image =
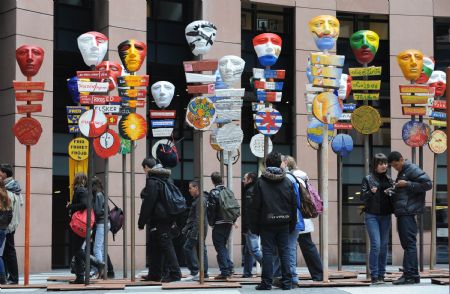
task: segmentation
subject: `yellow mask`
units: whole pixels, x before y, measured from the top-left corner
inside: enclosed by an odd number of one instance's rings
[[[401,69],[404,76],[407,80],[414,81],[420,77],[422,71],[423,63],[423,54],[421,51],[414,49],[408,49],[403,51],[397,55],[397,61]]]
[[[340,28],[340,24],[337,18],[333,16],[329,15],[320,15],[313,18],[309,21],[309,28],[312,33],[317,46],[321,50],[328,50],[333,48],[337,39],[339,35]]]

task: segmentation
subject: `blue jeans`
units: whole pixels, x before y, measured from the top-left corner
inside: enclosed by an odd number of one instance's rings
[[[369,237],[370,241],[370,246],[369,265],[371,277],[375,278],[379,277],[384,276],[386,271],[387,257],[389,239],[391,224],[391,215],[378,215],[372,214],[365,212],[365,222]]]
[[[213,244],[217,253],[217,260],[220,271],[222,276],[227,276],[231,275],[231,270],[232,272],[234,266],[229,256],[229,253],[227,247],[228,238],[229,238],[232,226],[232,224],[218,224],[214,225],[212,232],[212,238]]]
[[[96,224],[95,237],[93,251],[95,258],[97,262],[103,263],[104,259],[104,238],[105,232],[104,227],[104,223],[98,223]]]
[[[3,259],[3,252],[5,244],[6,234],[6,230],[0,230],[0,274],[4,276],[5,274],[5,269]]]
[[[292,283],[297,285],[299,281],[298,276],[296,271],[297,265],[297,239],[299,235],[300,230],[294,230],[294,231],[290,233],[288,238],[289,252],[289,266],[292,276]],[[277,255],[274,260],[274,277],[280,277],[281,275],[280,267],[281,267],[280,261],[280,257],[281,256]]]
[[[251,276],[252,275],[252,271],[254,260],[255,258],[260,264],[262,261],[262,253],[260,249],[259,243],[259,239],[258,235],[250,233],[245,233],[244,236],[245,240],[244,251],[244,263],[243,274],[247,276]]]
[[[416,221],[414,215],[405,215],[403,216],[397,216],[397,227],[401,245],[404,250],[403,264],[403,268],[404,274],[407,278],[419,277],[418,264],[417,249],[416,242],[416,238],[418,230]]]
[[[187,238],[183,246],[184,253],[185,255],[186,263],[191,275],[197,275],[199,272],[199,264],[197,250],[199,243],[197,239],[193,238]],[[205,245],[204,248],[204,271],[205,277],[208,273],[208,266],[207,249]]]

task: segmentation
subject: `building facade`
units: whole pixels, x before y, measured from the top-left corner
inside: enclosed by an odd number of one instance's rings
[[[241,196],[241,179],[244,173],[258,170],[258,160],[251,154],[249,146],[250,138],[256,133],[251,117],[254,98],[250,85],[251,69],[259,66],[251,41],[254,36],[265,31],[277,33],[283,38],[283,48],[278,63],[273,68],[287,70],[282,102],[275,105],[283,116],[283,127],[272,139],[275,150],[296,156],[300,168],[305,171],[317,187],[318,171],[317,151],[309,147],[306,137],[307,115],[304,98],[306,78],[306,61],[309,53],[317,50],[308,27],[309,20],[316,15],[327,14],[336,16],[341,22],[341,33],[333,53],[347,56],[344,72],[348,73],[348,67],[358,67],[349,46],[349,37],[355,31],[365,29],[376,31],[380,37],[380,47],[372,64],[383,67],[380,100],[373,103],[383,117],[383,126],[378,133],[370,136],[371,153],[398,151],[411,160],[411,149],[404,144],[401,137],[402,126],[409,119],[401,113],[398,85],[406,83],[397,64],[396,54],[408,48],[420,49],[425,55],[435,57],[437,71],[450,66],[450,3],[446,0],[393,0],[389,1],[349,0],[188,0],[131,0],[127,1],[107,0],[5,0],[0,2],[0,40],[4,52],[0,57],[3,68],[0,75],[0,133],[3,144],[0,161],[11,163],[15,168],[16,178],[25,186],[25,148],[14,137],[11,127],[22,116],[17,114],[12,81],[24,79],[14,58],[16,48],[23,44],[35,44],[45,49],[45,58],[40,71],[32,80],[45,82],[45,93],[42,112],[34,115],[42,124],[43,132],[39,143],[31,148],[31,271],[47,271],[53,268],[67,267],[70,260],[70,247],[68,235],[68,218],[65,205],[69,198],[67,144],[74,136],[68,133],[65,105],[74,105],[67,90],[66,79],[75,75],[77,70],[88,70],[78,51],[76,38],[86,31],[98,31],[109,37],[109,50],[105,60],[118,61],[117,44],[131,37],[148,43],[147,61],[137,74],[149,74],[151,83],[163,80],[171,81],[176,87],[176,94],[169,109],[177,109],[177,123],[174,134],[176,140],[182,139],[177,145],[181,161],[172,171],[175,181],[187,195],[187,181],[203,176],[206,190],[213,187],[208,175],[220,168],[216,152],[209,145],[209,131],[204,134],[203,153],[199,154],[199,135],[184,124],[184,113],[189,97],[187,93],[182,61],[194,59],[185,41],[184,27],[193,20],[206,19],[214,23],[218,29],[216,41],[210,52],[202,58],[217,59],[225,55],[240,55],[246,62],[241,86],[246,88],[241,124],[244,134],[244,141],[240,149],[240,157],[233,166],[231,183],[236,195]],[[363,137],[351,132],[355,145],[353,152],[343,160],[342,189],[342,204],[337,199],[337,156],[330,151],[328,163],[329,173],[329,225],[329,265],[336,265],[338,261],[338,209],[342,209],[342,264],[365,264],[364,225],[358,193],[364,172]],[[437,263],[448,263],[446,228],[448,224],[447,209],[446,153],[438,157],[437,192]],[[108,194],[122,208],[122,156],[110,158]],[[145,177],[139,162],[148,154],[156,140],[149,134],[146,140],[138,141],[136,152],[136,205],[138,213],[140,205],[139,191],[145,186]],[[389,258],[391,264],[401,264],[403,253],[397,234],[395,217],[393,216]],[[122,268],[123,230],[110,242],[109,251],[115,268]],[[136,230],[136,264],[139,269],[145,267],[145,232]],[[424,214],[424,263],[429,264],[430,240],[430,212]],[[239,227],[233,231],[233,253],[235,265],[240,265],[242,249],[240,231]],[[19,263],[23,264],[24,228],[23,223],[16,234]],[[424,147],[424,170],[433,177],[433,153]],[[210,235],[207,242],[210,265],[215,266],[215,252]],[[105,175],[104,161],[96,160],[95,171],[100,177]],[[319,244],[319,219],[315,223],[314,241]],[[202,156],[205,164],[201,176],[197,156]],[[149,95],[146,110],[157,108]],[[426,199],[427,207],[431,207],[431,191]],[[127,203],[129,208],[130,186],[128,181]],[[128,178],[130,157],[126,156]],[[176,240],[178,250],[181,257],[180,240]],[[305,265],[299,253],[299,265]],[[129,257],[130,245],[128,236],[127,248]]]

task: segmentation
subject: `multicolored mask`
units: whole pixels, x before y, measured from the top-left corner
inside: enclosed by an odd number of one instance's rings
[[[21,71],[24,76],[29,77],[35,76],[38,72],[42,64],[44,57],[44,50],[40,47],[33,45],[23,45],[16,49],[16,59],[19,65]]]
[[[275,34],[271,33],[264,33],[260,34],[253,38],[253,43],[254,49],[258,57],[260,64],[264,66],[271,66],[276,63],[281,52],[282,41],[281,37]]]
[[[118,63],[117,62],[103,61],[98,66],[97,64],[96,69],[101,71],[105,71],[109,70],[109,78],[108,76],[109,89],[107,90],[111,91],[115,89],[117,85],[117,78],[122,75],[122,66]]]
[[[156,104],[160,108],[165,108],[169,106],[173,98],[175,89],[175,86],[171,83],[167,81],[161,81],[154,83],[151,87],[151,92]]]
[[[205,20],[199,20],[191,23],[187,25],[185,29],[185,33],[186,39],[192,52],[196,56],[206,54],[210,49],[215,41],[217,30],[216,26],[210,22]]]
[[[321,50],[329,50],[333,48],[339,35],[340,27],[339,21],[336,17],[329,15],[320,15],[313,18],[309,21],[309,26],[310,30],[313,34],[314,39],[317,47]]]
[[[337,95],[339,99],[344,100],[348,97],[351,91],[352,87],[351,83],[352,81],[352,77],[346,74],[341,74],[339,86],[339,88],[337,91]]]
[[[423,66],[422,71],[420,76],[416,81],[416,83],[423,84],[427,83],[427,82],[429,79],[434,70],[435,66],[435,61],[433,57],[429,57],[425,56],[423,58]]]
[[[108,38],[104,35],[98,32],[92,31],[83,34],[79,36],[77,40],[79,49],[86,65],[91,66],[93,65],[96,66],[103,61],[103,59],[106,54],[108,47]]]
[[[222,79],[226,84],[230,85],[240,80],[245,66],[245,61],[241,58],[237,56],[233,55],[226,55],[221,58],[218,63],[219,71]]]
[[[421,51],[414,49],[409,49],[402,52],[397,55],[397,60],[400,67],[404,76],[407,80],[414,81],[418,79],[422,71],[423,63],[423,54]]]
[[[134,39],[130,39],[123,42],[118,45],[118,50],[119,56],[124,67],[128,72],[135,72],[139,70],[143,63],[145,59],[147,52],[147,45],[143,42]]]
[[[442,71],[433,71],[427,83],[428,84],[432,87],[436,88],[435,89],[435,97],[442,97],[444,94],[446,90],[446,73]]]
[[[361,30],[352,34],[350,38],[350,44],[354,54],[358,62],[362,64],[369,63],[373,60],[377,52],[379,45],[379,37],[377,33],[373,31],[367,30]]]

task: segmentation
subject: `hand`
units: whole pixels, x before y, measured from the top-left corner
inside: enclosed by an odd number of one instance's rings
[[[371,190],[372,193],[376,193],[378,189],[377,187],[372,187]]]
[[[407,187],[408,185],[408,181],[403,180],[399,180],[399,181],[395,183],[395,188],[400,188]]]

